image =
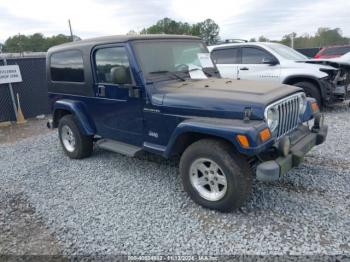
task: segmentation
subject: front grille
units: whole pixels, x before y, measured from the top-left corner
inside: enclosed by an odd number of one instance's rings
[[[299,101],[300,97],[299,96],[295,96],[282,101],[281,102],[281,103],[277,105],[277,107],[279,114],[279,123],[277,136],[280,137],[290,132],[296,128],[297,128],[298,124],[299,116]]]
[[[298,94],[291,96],[284,99],[276,102],[269,106],[268,108],[274,107],[278,112],[279,114],[279,124],[277,128],[276,135],[277,133],[277,138],[279,138],[289,133],[297,128],[299,123],[299,100],[303,98],[301,98],[301,94]]]

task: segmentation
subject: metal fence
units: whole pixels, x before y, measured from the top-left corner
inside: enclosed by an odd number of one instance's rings
[[[25,118],[30,118],[41,114],[45,114],[49,113],[45,69],[45,56],[42,55],[38,57],[11,57],[7,58],[7,65],[19,65],[23,81],[20,83],[14,83],[12,84],[15,96],[18,92],[20,99],[21,107]],[[0,84],[0,122],[7,121],[15,121],[16,119],[11,100],[8,84]],[[4,61],[0,57],[0,65],[4,65]]]

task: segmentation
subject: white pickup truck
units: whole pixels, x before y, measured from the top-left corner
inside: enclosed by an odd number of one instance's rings
[[[240,80],[253,80],[270,81],[302,87],[307,95],[315,98],[320,106],[326,106],[335,102],[344,100],[349,97],[350,89],[350,57],[347,62],[348,54],[341,58],[329,59],[310,59],[291,48],[282,44],[266,42],[249,42],[245,43],[227,43],[208,47],[212,57],[222,77]]]

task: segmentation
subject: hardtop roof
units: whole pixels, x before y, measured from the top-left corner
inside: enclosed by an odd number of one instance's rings
[[[196,40],[200,40],[199,37],[184,35],[175,35],[159,34],[155,34],[149,35],[146,34],[142,35],[119,35],[99,37],[86,39],[73,42],[66,43],[59,45],[53,47],[49,49],[49,52],[57,51],[60,50],[77,48],[89,46],[94,46],[99,44],[103,44],[118,43],[136,40],[153,40],[157,39],[161,40],[172,39],[183,39]]]

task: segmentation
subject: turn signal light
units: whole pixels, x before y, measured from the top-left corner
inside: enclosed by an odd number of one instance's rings
[[[311,105],[312,111],[315,113],[319,111],[319,108],[317,102],[312,102]]]
[[[243,148],[249,148],[250,146],[249,141],[247,137],[248,136],[242,135],[237,135],[236,137],[238,141]]]
[[[268,140],[271,136],[271,134],[269,128],[266,128],[264,129],[259,133],[261,141],[264,142]]]

